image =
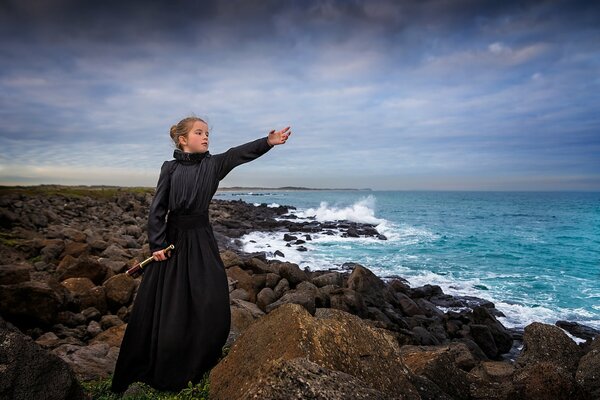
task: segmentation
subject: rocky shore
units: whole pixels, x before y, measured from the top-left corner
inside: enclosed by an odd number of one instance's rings
[[[555,325],[534,323],[521,330],[506,329],[496,318],[503,315],[491,302],[468,296],[457,297],[445,294],[439,286],[412,287],[400,276],[378,277],[356,259],[329,270],[301,269],[279,252],[276,260],[267,260],[263,253],[247,254],[240,250],[238,238],[255,230],[278,232],[292,251],[307,251],[303,245],[316,232],[387,240],[372,225],[349,222],[294,221],[287,206],[274,207],[214,199],[209,212],[229,280],[232,317],[232,327],[227,343],[228,353],[210,373],[211,399],[297,399],[304,398],[327,399],[600,399],[600,338],[594,329],[563,320]],[[126,269],[149,256],[146,229],[147,214],[154,190],[35,190],[3,188],[0,192],[0,335],[0,369],[0,398],[34,398],[43,392],[45,398],[85,398],[80,382],[105,378],[111,374],[141,277],[134,279],[125,274]],[[579,345],[564,332],[582,339]]]

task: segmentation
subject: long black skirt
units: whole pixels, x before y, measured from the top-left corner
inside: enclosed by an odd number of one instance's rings
[[[176,246],[169,258],[163,261],[155,261],[146,266],[125,331],[113,376],[111,390],[115,392],[123,392],[132,382],[143,382],[159,390],[178,391],[186,387],[188,382],[199,383],[205,372],[215,366],[220,357],[230,329],[229,291],[226,273],[207,213],[192,215],[169,215],[167,223],[167,240]]]

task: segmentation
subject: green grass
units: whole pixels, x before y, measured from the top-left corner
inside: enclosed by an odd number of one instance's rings
[[[27,196],[43,195],[46,196],[60,195],[72,198],[78,198],[87,197],[101,199],[111,198],[120,193],[153,193],[155,189],[151,187],[129,187],[107,186],[84,186],[48,185],[38,185],[34,186],[0,186],[0,195],[13,194],[19,194]]]
[[[11,233],[7,232],[0,232],[0,243],[7,246],[14,247],[18,245],[21,241],[18,237]]]
[[[146,384],[141,382],[137,382],[131,385],[135,385],[138,389],[134,394],[123,396],[119,394],[113,393],[110,389],[112,382],[112,374],[106,379],[96,381],[82,382],[81,384],[84,390],[85,394],[95,400],[169,400],[209,400],[209,379],[210,371],[207,371],[204,375],[199,383],[193,385],[191,381],[188,381],[188,386],[177,393],[165,391],[159,391]],[[230,347],[223,347],[220,360],[227,356]]]
[[[86,395],[96,400],[140,400],[144,399],[153,400],[209,400],[209,380],[208,378],[210,371],[205,373],[202,379],[198,384],[194,385],[188,381],[188,386],[177,393],[165,391],[159,391],[144,383],[140,382],[134,383],[138,390],[130,395],[122,395],[114,393],[110,390],[112,379],[112,375],[106,379],[98,381],[82,382],[82,386]]]

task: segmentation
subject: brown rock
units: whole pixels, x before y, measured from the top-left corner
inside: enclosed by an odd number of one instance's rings
[[[580,359],[575,377],[578,384],[582,386],[590,398],[599,399],[600,397],[600,336],[597,336],[591,344],[589,351]]]
[[[247,301],[237,299],[231,299],[230,305],[231,317],[231,325],[228,339],[226,345],[227,346],[231,345],[239,336],[247,328],[256,320],[266,314],[255,304]]]
[[[274,289],[277,284],[281,278],[278,274],[274,273],[267,273],[265,280],[265,286]]]
[[[368,315],[368,310],[363,298],[360,293],[348,288],[338,288],[329,292],[330,303],[330,307],[342,310],[358,316],[365,319]]]
[[[268,305],[272,303],[277,300],[277,299],[274,292],[271,288],[267,287],[265,287],[258,293],[257,297],[257,301],[256,303],[259,308],[264,311]]]
[[[11,265],[0,265],[0,285],[4,285],[15,284],[28,281],[31,279],[30,274],[33,268],[29,265],[9,264]]]
[[[78,259],[76,263],[70,266],[60,275],[59,280],[63,281],[69,278],[88,278],[97,285],[101,285],[107,273],[107,267],[93,258],[84,255]]]
[[[109,306],[113,309],[117,309],[124,305],[128,305],[131,300],[136,285],[134,279],[127,274],[123,273],[114,276],[108,279],[103,285],[105,289],[106,297]]]
[[[124,322],[123,324],[116,326],[111,327],[95,336],[88,344],[101,343],[99,342],[106,343],[111,347],[120,347],[127,326]]]
[[[311,282],[318,287],[322,287],[327,285],[331,285],[339,287],[343,286],[343,280],[342,275],[338,272],[329,272],[331,273],[326,273],[313,278]]]
[[[256,274],[277,273],[277,268],[268,263],[267,263],[256,257],[249,258],[244,264],[245,268],[251,270]]]
[[[444,392],[456,399],[469,399],[469,388],[470,384],[468,374],[459,367],[455,361],[456,354],[451,351],[450,347],[446,346],[415,346],[407,345],[401,347],[400,351],[402,360],[414,374],[424,376],[433,382]],[[462,350],[468,352],[465,346]]]
[[[103,287],[99,286],[94,286],[94,284],[89,278],[69,278],[62,282],[62,284],[79,302],[81,311],[89,307],[94,307],[103,314],[105,313],[107,309],[105,292]]]
[[[291,303],[302,305],[311,315],[314,315],[316,306],[315,303],[315,291],[297,289],[293,289],[284,293],[283,296],[276,301],[266,306],[265,311],[268,313],[280,306],[284,304]]]
[[[245,290],[248,292],[250,301],[252,302],[256,302],[256,294],[252,280],[252,276],[247,272],[242,269],[238,266],[234,266],[226,269],[227,276],[237,281],[236,288],[240,288]]]
[[[89,253],[90,247],[87,243],[75,242],[68,242],[65,244],[65,248],[61,256],[61,258],[68,255],[77,258],[84,254]]]
[[[225,268],[229,268],[233,266],[239,266],[243,265],[243,263],[239,256],[234,252],[230,250],[227,250],[220,253],[221,260],[223,261]]]
[[[378,306],[390,300],[393,300],[384,282],[377,276],[373,272],[359,264],[355,264],[355,266],[347,281],[347,287],[361,294],[366,304],[371,305]]]
[[[537,400],[546,400],[550,399],[557,400],[575,400],[583,398],[572,374],[567,370],[554,363],[547,361],[538,361],[527,365],[515,372],[513,381],[516,392],[514,398],[518,399]]]
[[[309,279],[307,275],[304,271],[300,269],[298,265],[293,263],[287,262],[283,262],[278,264],[278,271],[272,271],[278,273],[281,277],[287,279],[292,288],[293,287],[301,282]]]
[[[274,362],[270,375],[259,377],[258,381],[251,387],[243,398],[248,399],[307,399],[340,400],[352,399],[377,400],[400,399],[400,397],[392,396],[368,387],[360,380],[348,374],[326,368],[306,358],[300,357],[288,360],[279,360]]]
[[[326,309],[327,318],[313,318],[302,306],[295,304],[284,304],[258,320],[247,328],[232,346],[228,354],[218,365],[213,368],[210,375],[211,399],[242,399],[261,377],[269,376],[278,366],[280,361],[303,357],[322,367],[351,375],[363,382],[366,387],[380,391],[388,395],[409,399],[420,399],[419,393],[407,378],[408,371],[401,361],[399,355],[399,347],[393,335],[384,330],[371,327],[359,318],[339,310]]]
[[[26,324],[35,324],[49,325],[53,324],[59,311],[64,306],[64,298],[54,290],[46,282],[30,281],[9,285],[4,285],[0,286],[0,311],[3,316],[18,319]]]
[[[580,347],[557,326],[535,322],[525,327],[523,338],[523,349],[516,362],[521,366],[539,362],[548,362],[557,365],[572,375],[576,372],[578,363],[582,355]]]
[[[111,347],[108,343],[98,342],[87,346],[79,346],[68,344],[64,344],[51,351],[69,364],[80,381],[85,381],[105,379],[113,372],[119,352],[119,348],[115,347]]]

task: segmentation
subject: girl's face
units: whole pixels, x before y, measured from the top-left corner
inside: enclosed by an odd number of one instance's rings
[[[199,121],[194,121],[191,129],[185,137],[180,137],[180,142],[182,145],[183,151],[188,152],[204,152],[208,151],[209,140],[208,137],[209,136],[208,127],[205,122]]]

